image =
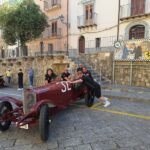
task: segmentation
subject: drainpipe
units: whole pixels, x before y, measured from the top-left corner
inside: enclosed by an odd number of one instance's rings
[[[121,0],[119,0],[118,5],[118,17],[117,30],[117,42],[119,40],[119,36],[120,26],[120,6]]]
[[[67,27],[66,25],[67,29],[67,55],[69,55],[69,0],[67,0]]]

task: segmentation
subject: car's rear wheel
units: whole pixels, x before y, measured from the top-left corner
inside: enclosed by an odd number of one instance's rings
[[[49,132],[49,110],[48,105],[44,105],[41,107],[39,121],[39,126],[40,136],[43,141],[47,141],[48,140]]]
[[[11,103],[6,101],[5,102],[1,102],[0,105],[0,129],[1,131],[5,131],[8,130],[11,124],[11,120],[7,118],[9,118],[11,116],[7,116],[5,117],[6,119],[2,120],[4,119],[2,117],[7,113],[10,111],[12,111],[13,108],[12,107]]]
[[[85,103],[86,106],[89,107],[93,106],[94,102],[94,92],[91,91],[89,92],[84,95]]]

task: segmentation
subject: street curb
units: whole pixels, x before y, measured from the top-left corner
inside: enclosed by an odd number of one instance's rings
[[[106,94],[103,95],[111,99],[115,99],[119,100],[117,99],[122,100],[127,101],[127,100],[131,102],[135,102],[144,103],[150,103],[150,100],[138,98],[133,98],[120,96],[114,96]]]

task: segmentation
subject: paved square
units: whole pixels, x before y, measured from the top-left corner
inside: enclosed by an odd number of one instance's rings
[[[101,111],[102,107],[101,105],[97,105],[98,110],[91,109],[84,106],[84,101],[82,101],[70,106],[68,109],[66,109],[61,111],[52,117],[52,122],[50,126],[49,140],[44,144],[40,139],[38,130],[38,126],[33,127],[28,130],[19,129],[12,125],[10,129],[4,133],[0,133],[0,150],[62,150],[150,150],[150,120],[146,120],[141,118],[132,117],[127,115],[123,115],[115,114],[108,112]],[[146,116],[150,116],[150,103],[145,103],[133,102],[125,100],[121,100],[113,99],[110,107],[104,110],[112,110],[131,113],[129,114],[134,114]],[[12,91],[15,95],[15,90],[9,90],[8,88],[6,92],[12,93],[10,91]],[[16,92],[17,96],[22,93]],[[2,89],[0,92],[5,92]]]

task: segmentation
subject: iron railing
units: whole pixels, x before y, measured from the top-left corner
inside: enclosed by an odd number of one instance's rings
[[[136,6],[132,6],[130,2],[130,4],[122,5],[120,7],[120,19],[127,18],[129,17],[141,15],[148,14],[150,13],[150,0],[145,0],[145,2],[143,3],[138,3],[138,5]]]
[[[92,15],[87,18],[87,16],[83,15],[77,17],[77,22],[78,28],[79,28],[87,26],[92,26],[97,25],[97,15],[98,17],[97,13],[92,13],[94,14],[90,14]]]
[[[47,56],[60,55],[67,55],[67,51],[44,51],[42,52],[35,52],[35,56]]]
[[[44,9],[45,11],[50,10],[57,7],[60,8],[61,6],[61,0],[45,0],[44,3]]]
[[[52,28],[50,27],[48,28],[46,28],[44,32],[42,34],[42,38],[47,38],[60,37],[62,35],[62,31],[61,28],[57,28],[57,30],[56,31],[52,31]]]

